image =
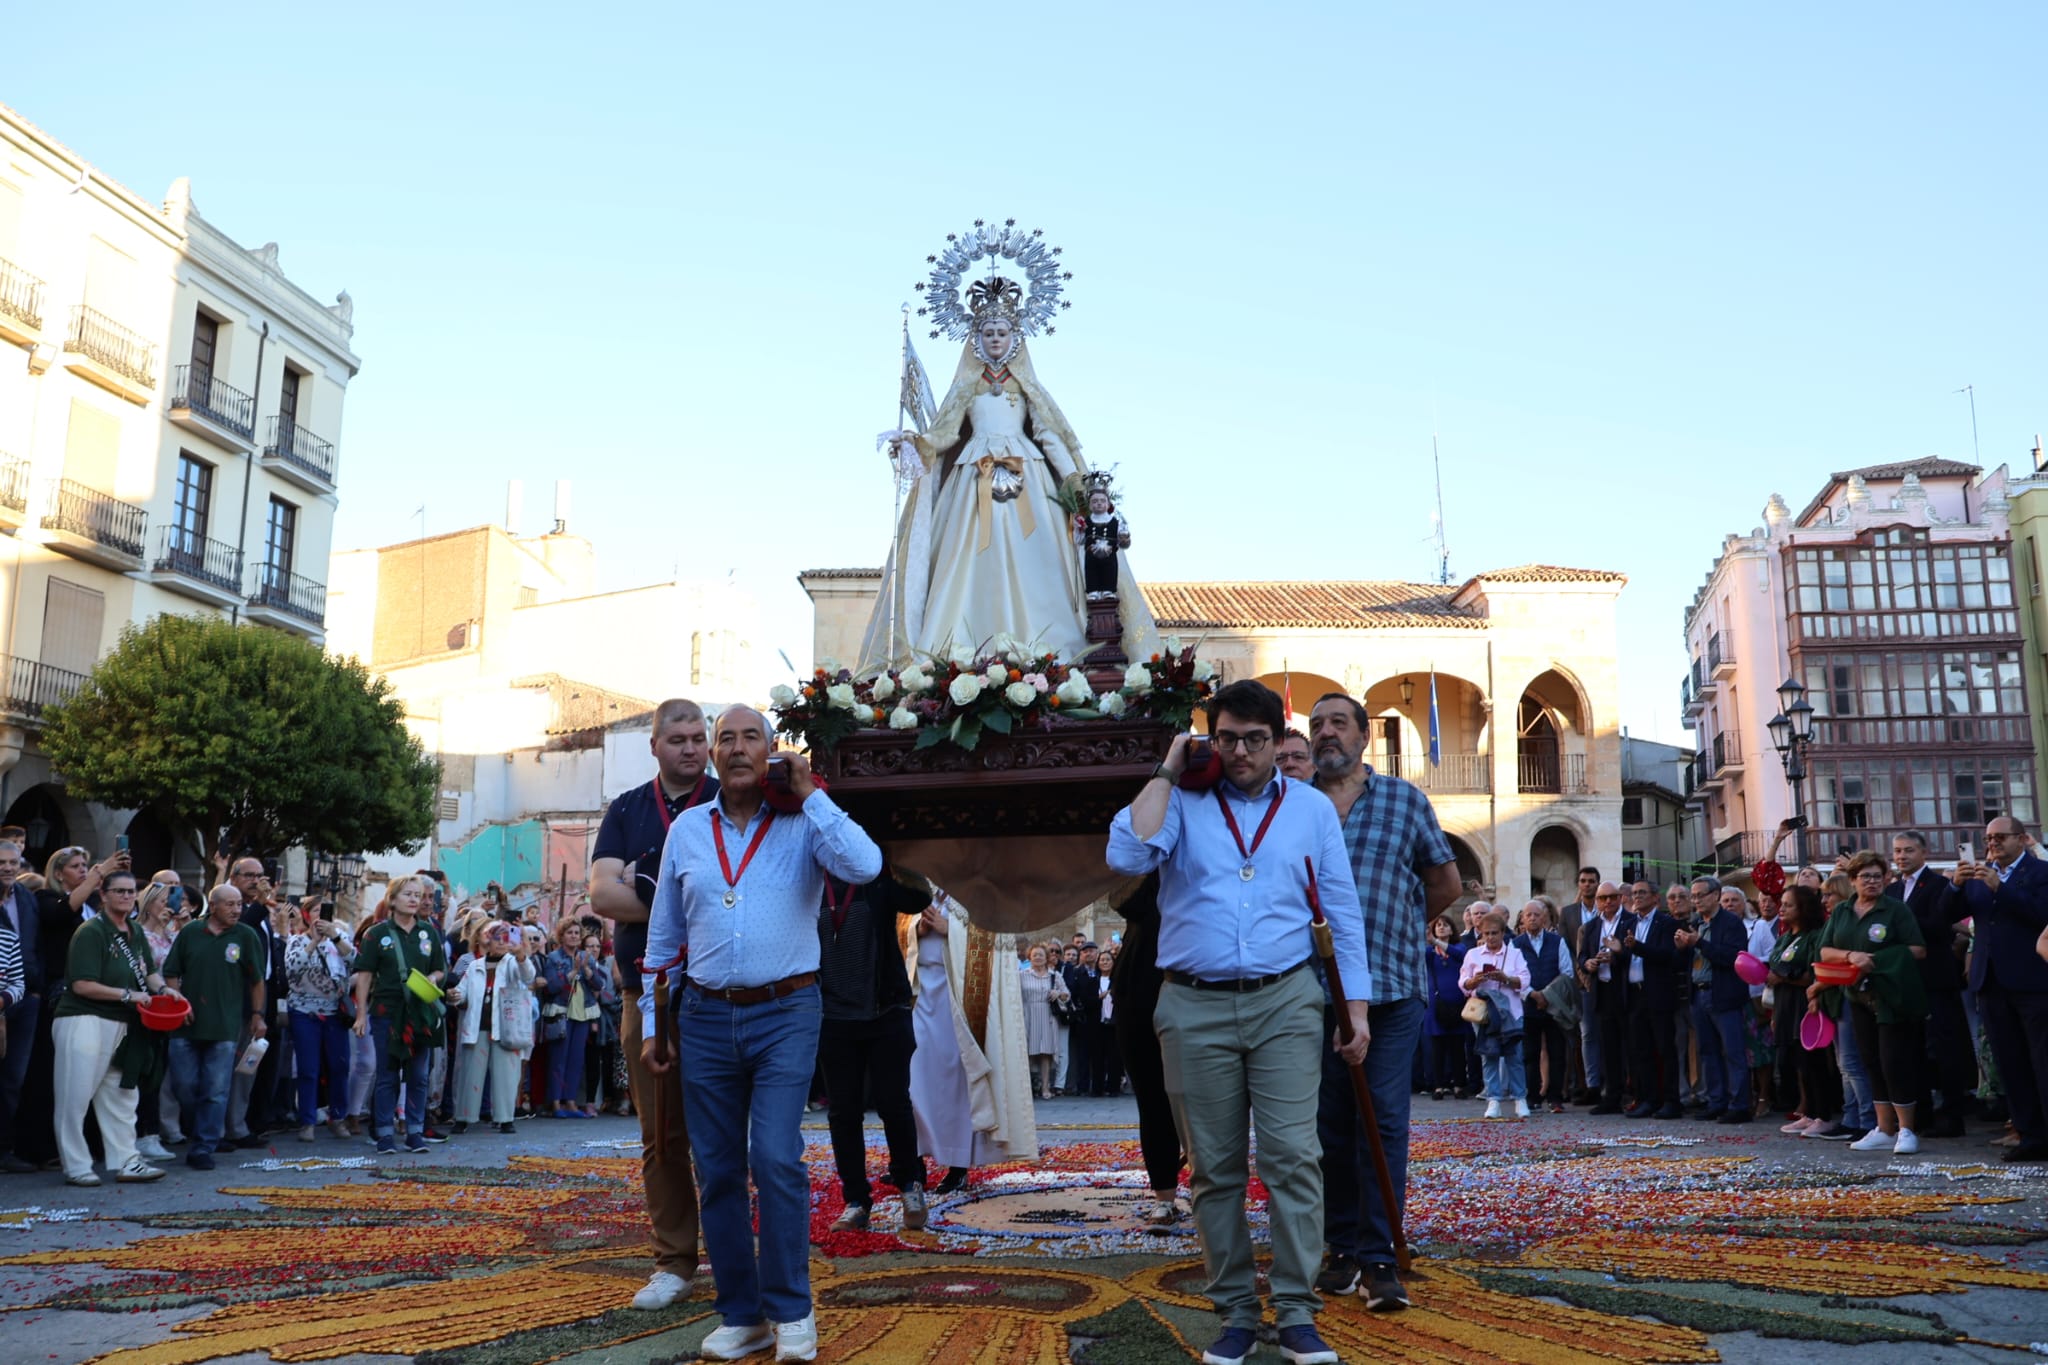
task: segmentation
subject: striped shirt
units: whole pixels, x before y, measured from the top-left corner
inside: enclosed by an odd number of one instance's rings
[[[1365,939],[1373,969],[1371,1004],[1428,998],[1429,980],[1426,959],[1427,894],[1424,873],[1456,860],[1424,791],[1403,779],[1377,773],[1364,764],[1364,787],[1342,822],[1343,839],[1364,917]]]
[[[0,924],[0,996],[4,996],[4,1004],[0,1004],[0,1008],[9,1008],[26,996],[26,978],[20,937],[10,928]],[[31,1040],[17,1040],[17,1046],[28,1047]]]

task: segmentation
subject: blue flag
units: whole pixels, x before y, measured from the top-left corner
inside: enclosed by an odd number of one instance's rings
[[[1442,752],[1436,676],[1432,667],[1430,682],[1429,727],[1429,761],[1432,766],[1441,766]]]

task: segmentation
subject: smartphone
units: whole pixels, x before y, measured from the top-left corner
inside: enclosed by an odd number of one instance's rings
[[[1206,736],[1192,737],[1187,747],[1185,757],[1185,768],[1189,771],[1199,771],[1209,765],[1213,755],[1213,742]]]
[[[776,756],[768,759],[767,765],[766,782],[770,785],[785,790],[790,786],[788,760],[784,757]]]
[[[1957,857],[1959,864],[1971,864],[1975,862],[1974,850],[1972,844],[1968,842],[1964,842],[1958,845]]]
[[[129,851],[130,844],[128,835],[123,834],[117,836],[115,841],[117,853],[125,853]]]
[[[318,915],[320,919],[330,922],[334,920],[336,907],[334,901],[323,901],[318,908]]]
[[[1838,854],[1840,858],[1846,859],[1854,856],[1857,850],[1850,844],[1845,842],[1838,845]]]

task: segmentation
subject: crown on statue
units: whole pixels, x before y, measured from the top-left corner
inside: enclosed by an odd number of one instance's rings
[[[966,291],[969,311],[977,328],[988,320],[999,319],[1009,322],[1013,327],[1017,326],[1022,315],[1023,297],[1021,287],[1015,282],[1001,276],[992,277],[972,283]]]

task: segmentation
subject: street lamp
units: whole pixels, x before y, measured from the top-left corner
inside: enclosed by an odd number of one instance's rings
[[[1403,708],[1412,705],[1415,688],[1415,683],[1411,677],[1404,676],[1400,679],[1399,687]]]
[[[1789,678],[1775,690],[1782,710],[1766,724],[1773,744],[1779,754],[1785,774],[1791,785],[1795,809],[1795,857],[1798,867],[1804,868],[1808,862],[1803,786],[1807,773],[1804,756],[1813,734],[1814,708],[1805,698],[1806,688],[1794,678]]]

